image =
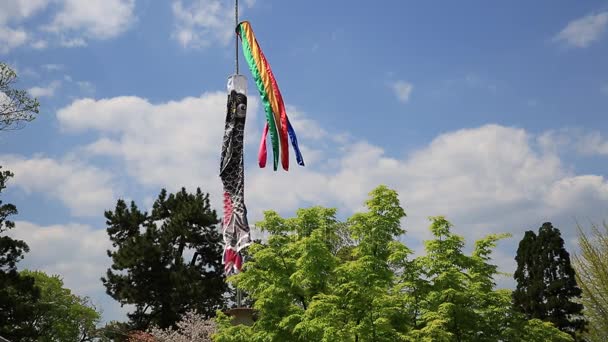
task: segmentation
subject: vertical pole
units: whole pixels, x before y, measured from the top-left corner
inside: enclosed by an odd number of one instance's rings
[[[236,73],[238,76],[239,72],[239,46],[238,48],[239,39],[238,34],[235,33],[235,67]],[[234,25],[235,31],[239,23],[238,20],[238,0],[235,0],[235,27]],[[240,308],[242,304],[241,301],[241,292],[240,288],[237,288],[237,307]]]
[[[239,45],[239,39],[238,34],[235,33],[235,64],[236,74],[239,74],[239,60],[238,56],[239,50],[238,43]],[[235,0],[235,30],[239,23],[238,20],[238,0]]]

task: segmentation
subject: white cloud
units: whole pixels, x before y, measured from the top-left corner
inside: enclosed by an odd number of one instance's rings
[[[18,76],[20,78],[39,78],[40,74],[30,67],[20,66],[19,62],[15,61],[11,62],[8,62],[8,63]]]
[[[547,194],[547,199],[550,205],[561,210],[568,209],[572,210],[572,206],[579,210],[583,207],[589,205],[589,202],[598,203],[603,203],[608,204],[608,183],[604,177],[595,175],[580,175],[582,176],[565,177],[555,182]]]
[[[30,17],[47,6],[49,0],[8,0],[0,2],[0,54],[5,54],[16,48],[25,44],[30,37],[29,33],[21,27],[14,27],[14,23],[18,24]]]
[[[219,191],[220,183],[217,173],[226,106],[226,94],[223,92],[205,93],[199,97],[188,97],[181,100],[158,104],[153,104],[145,99],[131,96],[97,100],[91,99],[81,99],[58,111],[58,118],[63,129],[75,132],[93,131],[100,133],[99,138],[85,148],[88,153],[117,157],[125,163],[127,173],[141,184],[155,187],[164,186],[172,188],[183,186],[190,188],[198,186],[211,190]],[[250,97],[248,112],[248,134],[255,134],[251,129],[255,122],[257,103],[256,98]]]
[[[172,6],[172,10],[175,22],[175,27],[172,37],[180,43],[183,47],[196,48],[203,48],[215,43],[226,45],[231,42],[235,35],[234,18],[234,3],[217,0],[196,0],[190,1],[174,0]],[[245,2],[246,7],[253,7],[256,1],[249,0]],[[242,8],[238,8],[241,13]]]
[[[2,155],[0,158],[1,164],[15,174],[12,184],[28,193],[42,193],[49,199],[61,201],[70,211],[74,216],[98,216],[111,205],[115,198],[114,186],[111,174],[107,172],[75,160],[67,159],[59,160],[37,156],[30,158],[14,155]]]
[[[63,4],[62,9],[58,12],[47,29],[53,32],[65,34],[77,33],[79,37],[87,38],[104,39],[112,38],[122,33],[127,30],[135,19],[134,16],[135,0],[91,0],[87,1],[73,0],[63,0]]]
[[[557,149],[567,150],[570,149],[584,156],[604,155],[608,156],[608,139],[604,138],[600,132],[594,131],[583,131],[582,129],[570,128],[564,128],[566,129],[548,131],[540,135],[538,139],[539,143],[545,148],[552,151],[557,151]]]
[[[67,39],[64,37],[62,37],[59,43],[61,46],[70,48],[87,46],[87,45],[86,41],[82,38],[73,38]]]
[[[29,89],[28,90],[28,91],[32,96],[37,97],[51,97],[55,95],[55,93],[60,86],[61,82],[57,80],[55,80],[45,87],[33,87]]]
[[[0,25],[0,53],[5,54],[15,48],[20,46],[24,44],[27,40],[28,35],[24,30],[20,29],[12,29],[8,27],[4,27]]]
[[[91,94],[95,92],[95,87],[91,82],[85,81],[77,81],[76,83],[81,91],[87,94]]]
[[[50,2],[50,0],[3,0],[0,4],[0,24],[6,23],[10,21],[18,21],[29,17],[33,15],[37,12],[45,8]]]
[[[554,145],[558,142],[547,136],[533,136],[522,129],[490,125],[442,134],[404,159],[387,156],[385,150],[368,142],[351,138],[335,139],[324,145],[328,133],[320,129],[320,125],[292,107],[288,106],[308,165],[302,169],[293,162],[289,172],[273,172],[270,166],[260,170],[254,160],[259,138],[255,116],[248,116],[247,151],[247,199],[253,222],[260,218],[262,210],[273,208],[288,213],[301,205],[316,204],[334,205],[348,212],[360,209],[369,191],[382,182],[398,190],[410,215],[406,221],[415,234],[426,234],[427,216],[444,214],[460,225],[479,226],[479,233],[496,230],[516,231],[539,220],[552,217],[563,222],[574,215],[596,215],[598,206],[608,204],[604,201],[606,186],[599,186],[591,193],[589,184],[606,184],[602,178],[593,178],[593,183],[584,175],[575,174],[561,160]],[[120,97],[100,100],[86,99],[77,101],[57,113],[63,129],[91,134],[98,139],[87,147],[87,152],[117,158],[122,161],[133,179],[154,189],[161,186],[173,189],[183,185],[189,187],[200,186],[211,193],[216,207],[220,208],[221,185],[217,172],[226,99],[223,91],[156,105],[137,97]],[[580,195],[596,204],[579,209],[572,200]],[[555,195],[564,191],[572,193],[560,203]],[[565,181],[575,185],[564,188]],[[250,107],[250,115],[256,112]]]
[[[582,136],[582,137],[579,141],[577,146],[580,152],[589,155],[604,155],[608,156],[608,139],[606,139],[598,132],[593,132]]]
[[[29,245],[31,250],[26,257],[27,266],[45,270],[53,274],[62,274],[66,280],[66,285],[80,292],[90,292],[98,288],[99,279],[103,274],[109,262],[106,252],[112,246],[104,229],[93,230],[90,226],[73,223],[60,225],[42,226],[27,221],[16,221],[16,227],[8,232],[12,237],[24,240]]]
[[[89,96],[95,93],[96,89],[94,84],[88,81],[84,81],[74,80],[69,74],[63,75],[63,80],[68,88],[75,86],[79,92],[85,96]],[[49,65],[44,65],[43,68],[50,71],[66,69],[64,65],[59,65],[51,64]]]
[[[554,37],[554,41],[561,41],[571,46],[582,48],[588,47],[592,43],[598,40],[605,31],[608,24],[608,11],[595,14],[591,14],[581,18],[572,21],[567,24],[567,26]]]
[[[139,97],[118,97],[107,99],[81,99],[58,111],[58,118],[63,130],[74,132],[98,133],[96,140],[84,148],[84,153],[113,157],[123,162],[127,173],[137,182],[150,188],[166,187],[172,189],[182,186],[192,189],[198,186],[211,193],[216,205],[220,205],[221,184],[218,174],[219,156],[224,126],[226,96],[225,92],[215,92],[155,105]],[[290,169],[309,177],[310,181],[304,181],[292,186],[289,174],[275,173],[267,168],[252,172],[248,197],[260,206],[271,203],[275,198],[263,196],[265,184],[271,182],[300,188],[300,192],[285,194],[280,206],[285,209],[297,204],[302,199],[313,201],[324,195],[326,190],[318,189],[316,184],[328,184],[325,176],[312,173],[296,164],[292,153],[290,159]],[[340,134],[330,135],[320,125],[293,106],[288,105],[287,109],[290,120],[298,135],[306,163],[325,162],[327,150],[333,145],[343,143],[347,138]],[[247,143],[247,157],[256,155],[262,123],[257,121],[259,104],[256,96],[249,96],[246,139]],[[272,149],[268,160],[272,159]]]
[[[311,204],[337,206],[344,215],[361,209],[368,192],[378,184],[385,184],[397,190],[408,215],[403,223],[410,237],[417,241],[429,237],[427,216],[444,215],[455,224],[455,231],[465,236],[469,243],[490,232],[509,232],[514,234],[503,251],[512,259],[499,261],[505,267],[503,271],[512,272],[514,251],[508,249],[518,242],[525,230],[536,229],[545,221],[551,221],[560,229],[567,240],[575,236],[574,218],[600,220],[608,205],[608,182],[602,176],[573,173],[553,151],[540,148],[536,138],[524,130],[496,125],[488,125],[480,127],[441,134],[429,144],[403,159],[389,157],[382,148],[365,142],[352,141],[341,148],[338,158],[328,158],[329,151],[325,150],[316,165],[310,164],[304,169],[298,168],[289,173],[273,173],[250,166],[248,173],[247,192],[251,215],[259,218],[261,211],[271,208],[291,216],[295,208]],[[334,165],[330,170],[319,170],[324,163]]]
[[[403,193],[412,207],[411,211],[416,215],[430,215],[445,214],[463,223],[472,224],[488,223],[488,227],[498,222],[507,223],[513,221],[512,212],[521,211],[524,217],[527,210],[536,209],[540,212],[550,209],[543,199],[556,182],[568,176],[559,159],[555,154],[534,151],[532,138],[525,130],[495,125],[487,125],[473,129],[465,129],[440,135],[429,146],[414,153],[404,165],[401,178]]]
[[[59,71],[64,69],[65,67],[64,65],[60,64],[45,64],[41,67],[47,71]]]
[[[16,227],[8,231],[7,235],[17,239],[23,240],[30,246],[30,251],[18,265],[20,269],[40,270],[50,274],[58,274],[63,278],[65,286],[80,296],[89,296],[97,306],[102,306],[105,320],[116,319],[125,319],[124,312],[120,305],[105,293],[100,277],[104,275],[110,264],[110,259],[105,252],[112,247],[105,229],[94,229],[90,226],[74,223],[44,226],[25,221],[16,221]]]
[[[40,40],[33,42],[31,45],[31,47],[35,49],[40,50],[44,49],[48,47],[48,42],[44,40]]]
[[[398,100],[404,103],[408,102],[412,91],[414,86],[410,83],[405,81],[399,80],[399,81],[392,82],[391,87],[395,95],[397,96]]]
[[[286,105],[286,111],[290,121],[293,126],[297,127],[297,132],[296,132],[299,137],[308,138],[312,139],[317,140],[325,138],[329,136],[328,132],[324,129],[315,121],[307,117],[307,115],[294,106]]]
[[[114,38],[129,29],[136,20],[134,13],[135,5],[135,0],[90,0],[86,1],[74,0],[10,0],[0,2],[0,53],[5,53],[30,41],[30,46],[35,49],[44,49],[52,42],[67,47],[86,46],[87,40]],[[42,30],[37,30],[25,22],[44,9],[50,9],[51,20],[41,26]],[[22,24],[32,28],[27,30],[14,27]]]

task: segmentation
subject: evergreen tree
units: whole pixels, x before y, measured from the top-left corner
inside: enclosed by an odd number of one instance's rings
[[[29,323],[34,314],[36,309],[35,305],[40,296],[39,290],[35,287],[33,278],[20,275],[17,270],[17,264],[30,249],[24,241],[13,239],[7,236],[0,236],[0,336],[17,341],[37,338],[36,330]],[[17,214],[17,208],[12,204],[4,204],[0,199],[0,234],[15,227],[14,221],[7,220],[9,216]],[[0,193],[5,189],[8,179],[14,175],[9,171],[0,171]]]
[[[561,330],[577,337],[585,329],[586,323],[582,316],[583,305],[576,301],[581,297],[582,291],[577,285],[575,272],[571,264],[569,254],[566,250],[559,229],[553,227],[550,222],[545,222],[539,229],[538,235],[531,231],[527,231],[518,248],[516,259],[518,265],[514,277],[517,282],[517,287],[513,294],[513,304],[516,309],[530,319],[534,318],[551,322]]]
[[[526,231],[524,237],[520,242],[515,259],[518,266],[513,276],[517,282],[516,289],[513,293],[513,302],[517,310],[525,314],[529,318],[537,318],[542,320],[546,319],[546,310],[543,297],[545,285],[543,268],[540,264],[537,236],[533,231]]]
[[[183,188],[178,193],[168,195],[163,188],[154,204],[151,213],[141,212],[133,201],[129,206],[122,200],[118,200],[115,210],[106,212],[108,234],[115,250],[107,252],[114,263],[102,280],[106,288],[107,293],[122,304],[131,304],[135,306],[135,311],[128,314],[133,329],[145,330],[152,325],[162,328],[174,327],[184,313],[192,309],[205,316],[212,316],[215,311],[223,306],[224,300],[223,296],[227,288],[224,280],[222,262],[222,251],[219,233],[215,226],[219,221],[215,211],[210,208],[208,194],[203,194],[199,188],[195,194],[190,194]]]

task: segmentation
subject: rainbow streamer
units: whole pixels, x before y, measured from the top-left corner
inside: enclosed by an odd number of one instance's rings
[[[236,31],[241,39],[245,57],[258,89],[263,103],[266,115],[266,124],[263,132],[258,155],[258,161],[261,168],[265,168],[267,156],[266,143],[268,133],[270,133],[271,142],[273,150],[273,161],[274,171],[278,169],[279,151],[283,169],[287,171],[289,167],[288,135],[291,142],[299,165],[304,166],[304,161],[299,148],[295,131],[292,126],[287,115],[281,93],[276,80],[268,63],[256,39],[250,24],[248,21],[243,21],[237,26]]]

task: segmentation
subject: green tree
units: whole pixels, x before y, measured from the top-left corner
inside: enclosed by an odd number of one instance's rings
[[[40,295],[39,291],[34,285],[34,278],[20,275],[17,270],[17,264],[29,250],[28,245],[23,241],[3,235],[0,239],[0,336],[19,341],[37,338],[37,331],[29,324],[35,312],[36,304]],[[4,234],[7,230],[15,228],[15,223],[7,218],[18,213],[17,208],[12,204],[0,201],[0,234]],[[8,179],[14,175],[9,171],[0,171],[0,193],[5,189]]]
[[[127,322],[122,322],[114,320],[106,323],[103,327],[99,328],[97,332],[97,336],[99,341],[108,342],[120,342],[127,341],[130,334],[132,330],[130,326]]]
[[[496,265],[490,263],[492,250],[501,239],[507,238],[511,234],[491,234],[475,242],[475,246],[471,255],[463,254],[465,240],[451,231],[451,223],[443,217],[431,217],[431,229],[434,239],[425,242],[426,255],[414,259],[413,263],[420,271],[413,273],[417,276],[413,280],[411,275],[405,274],[405,282],[413,299],[413,328],[409,336],[415,340],[436,341],[571,341],[571,336],[561,332],[549,323],[545,324],[540,321],[526,320],[524,316],[513,311],[511,304],[511,291],[504,289],[495,289],[495,277],[499,275]]]
[[[366,212],[355,214],[343,223],[336,219],[336,209],[317,207],[297,210],[296,217],[284,219],[273,211],[268,211],[257,227],[270,234],[266,243],[254,243],[250,248],[251,257],[243,266],[243,272],[229,278],[234,285],[248,292],[254,303],[257,319],[252,326],[232,325],[229,317],[218,311],[216,341],[497,341],[572,341],[571,335],[561,332],[550,323],[527,319],[512,309],[509,290],[496,290],[493,278],[497,273],[497,267],[489,263],[492,247],[507,235],[491,235],[477,242],[472,255],[463,254],[464,239],[450,232],[451,224],[441,216],[432,218],[431,230],[435,238],[426,242],[426,255],[413,258],[413,252],[400,241],[404,232],[400,221],[406,216],[396,193],[383,185],[370,192]]]
[[[564,246],[560,231],[549,222],[545,222],[539,229],[538,236],[532,231],[527,231],[519,245],[516,258],[517,268],[514,277],[517,282],[517,287],[513,294],[513,303],[516,310],[522,313],[529,319],[535,318],[554,323],[559,329],[572,335],[577,336],[584,331],[586,322],[582,316],[583,305],[577,302],[581,295],[582,291],[577,285],[575,273],[570,261],[570,257]]]
[[[13,87],[17,77],[16,73],[11,67],[0,61],[0,130],[17,129],[23,127],[24,123],[34,120],[39,111],[39,103],[37,99],[30,97],[27,91],[15,89]]]
[[[31,326],[35,327],[39,335],[38,342],[64,341],[68,342],[71,341],[77,342],[92,341],[96,335],[96,324],[100,321],[101,315],[91,304],[88,298],[78,296],[72,293],[70,289],[65,288],[62,279],[57,275],[50,276],[40,271],[33,271],[25,270],[20,272],[22,276],[30,277],[35,279],[35,286],[40,289],[41,298],[36,305],[35,315],[31,317]]]
[[[430,229],[435,238],[425,242],[426,255],[415,259],[414,263],[420,267],[424,281],[420,281],[411,293],[416,297],[425,299],[415,307],[418,316],[413,333],[416,337],[462,341],[497,341],[500,337],[514,334],[508,303],[508,294],[504,291],[494,291],[494,277],[497,273],[497,267],[489,263],[492,248],[496,247],[496,242],[508,236],[507,234],[489,236],[476,242],[472,256],[465,255],[462,250],[466,246],[463,238],[451,232],[451,224],[443,217],[433,217]],[[498,326],[496,322],[503,322]]]
[[[329,341],[340,340],[379,341],[394,341],[399,339],[403,320],[403,312],[399,310],[400,300],[391,290],[394,278],[390,260],[411,252],[395,239],[404,232],[400,225],[401,219],[406,216],[396,193],[382,185],[373,191],[367,203],[368,212],[355,214],[346,221],[354,245],[341,253],[331,246],[340,240],[339,230],[342,226],[334,220],[335,210],[316,209],[325,214],[319,216],[318,222],[309,222],[305,211],[297,226],[304,226],[313,232],[299,241],[301,253],[297,264],[311,265],[306,268],[299,266],[294,280],[299,284],[304,284],[317,277],[323,286],[314,286],[307,302],[311,302],[301,322],[295,327],[294,332],[303,340],[318,340]],[[332,222],[331,229],[324,228],[324,222]],[[344,258],[344,262],[339,262],[338,253]],[[327,310],[333,311],[334,315],[327,315]]]
[[[586,335],[592,342],[601,342],[608,341],[608,224],[604,222],[602,228],[592,223],[591,234],[588,234],[578,225],[578,244],[580,249],[580,253],[573,255],[573,265],[576,271],[577,281],[582,290],[582,302],[585,308],[584,313],[589,322],[589,330]]]
[[[129,207],[123,200],[118,200],[115,210],[106,212],[107,231],[115,249],[107,252],[113,263],[106,276],[101,279],[108,294],[121,303],[135,305],[135,311],[128,314],[132,328],[144,331],[152,325],[165,329],[176,325],[181,315],[190,310],[194,310],[203,315],[210,316],[225,303],[223,296],[227,289],[223,274],[222,259],[222,251],[219,232],[215,226],[219,221],[215,211],[210,208],[208,194],[203,194],[199,188],[195,194],[187,193],[185,187],[178,192],[170,195],[163,189],[154,203],[151,213],[141,212],[133,201]]]

